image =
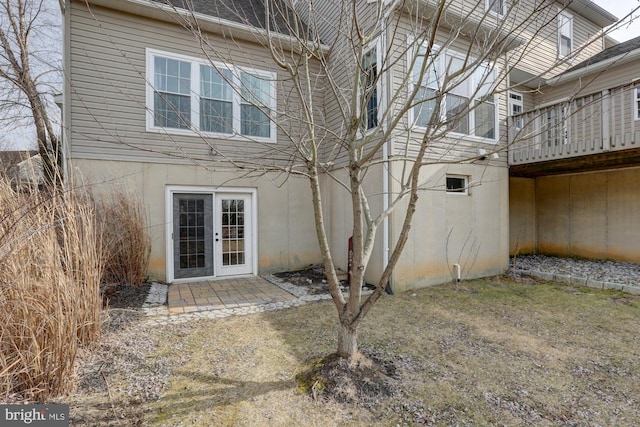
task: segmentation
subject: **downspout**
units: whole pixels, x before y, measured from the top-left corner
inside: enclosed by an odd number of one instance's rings
[[[70,137],[68,130],[70,129],[71,106],[70,99],[71,86],[70,77],[70,56],[71,52],[70,33],[70,13],[71,1],[59,0],[61,15],[63,22],[62,35],[63,71],[62,69],[63,83],[61,101],[61,114],[62,118],[61,122],[60,137],[59,144],[62,144],[63,188],[67,189],[71,184],[71,179],[69,175],[70,168],[68,163],[71,156]]]
[[[382,178],[383,192],[383,211],[386,211],[389,207],[389,178],[390,170],[388,162],[389,157],[388,154],[388,146],[391,142],[390,140],[383,145],[383,174]],[[387,268],[389,260],[389,251],[390,253],[389,244],[390,238],[389,216],[385,216],[383,220],[383,272]],[[391,285],[392,277],[391,275],[385,289],[388,294],[393,294]]]
[[[389,206],[389,184],[390,180],[389,153],[389,146],[393,140],[391,137],[383,146],[383,174],[382,178],[383,194],[383,210],[385,213]],[[389,264],[390,242],[390,233],[389,216],[385,216],[383,220],[383,261],[382,259],[383,273]],[[398,6],[400,0],[395,0],[384,14],[381,23],[383,30],[383,36],[381,42],[381,51],[386,53],[389,28],[387,24],[389,16]],[[390,73],[386,73],[384,80],[385,86],[384,100],[385,105],[391,99],[390,94],[391,82]],[[385,289],[386,293],[392,295],[393,293],[391,284],[394,275],[391,275]],[[384,105],[385,111],[390,106]],[[385,127],[386,121],[383,125]]]

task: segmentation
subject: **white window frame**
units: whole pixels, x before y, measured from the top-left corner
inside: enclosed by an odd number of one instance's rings
[[[475,116],[478,108],[473,106],[477,99],[479,82],[475,82],[475,71],[482,65],[480,65],[473,70],[470,70],[472,75],[467,77],[464,83],[459,86],[468,85],[468,93],[465,94],[469,102],[468,122],[469,124],[469,133],[463,133],[452,131],[449,132],[450,135],[457,138],[462,137],[486,143],[494,144],[499,141],[499,110],[498,94],[493,94],[494,116],[494,138],[489,138],[475,135]],[[447,62],[446,58],[449,56],[464,60],[464,56],[456,51],[449,49],[441,49],[437,46],[433,46],[433,50],[439,58],[436,71],[437,86],[440,86],[440,80],[442,75],[446,72]],[[414,82],[412,70],[414,49],[410,49],[408,55],[408,63],[407,67],[409,74],[409,93],[412,93],[417,83],[422,85],[422,82]],[[409,110],[408,114],[409,122],[413,128],[419,131],[425,131],[426,127],[418,124],[415,116],[414,107]],[[483,64],[488,67],[494,75],[494,85],[497,80],[497,74],[496,65],[491,63]],[[440,107],[441,120],[446,120],[446,93],[445,96],[444,105]],[[425,83],[426,88],[438,90]],[[451,94],[461,96],[455,92]],[[426,78],[428,73],[424,73]],[[410,46],[412,41],[409,39]]]
[[[445,188],[446,194],[460,196],[464,196],[469,195],[469,176],[464,175],[450,174],[446,174],[445,179]],[[462,191],[454,190],[449,190],[447,184],[447,180],[450,178],[463,180],[464,185]]]
[[[558,58],[566,58],[570,57],[573,53],[574,49],[574,39],[573,22],[574,16],[570,13],[563,9],[559,9],[558,18],[557,46]],[[562,39],[563,35],[568,36],[570,44],[568,53],[564,55],[562,53]]]
[[[216,62],[211,62],[190,56],[147,48],[146,53],[146,131],[165,134],[186,135],[190,136],[197,135],[222,139],[233,139],[277,143],[276,127],[273,117],[275,113],[277,103],[276,96],[276,73],[246,67],[242,67]],[[179,128],[156,126],[154,115],[154,61],[156,57],[171,59],[191,63],[190,93],[191,99],[190,105],[191,107],[190,128]],[[200,65],[210,66],[215,69],[231,71],[233,80],[231,89],[233,93],[232,100],[232,123],[233,133],[227,133],[200,131]],[[245,135],[241,134],[241,86],[240,79],[243,72],[256,76],[269,82],[269,97],[270,103],[266,107],[270,110],[271,114],[269,137],[264,137]]]
[[[490,14],[500,17],[504,17],[506,13],[506,0],[485,0],[485,11],[489,13]],[[495,11],[492,6],[499,2],[502,3],[502,7],[500,12]]]
[[[375,48],[376,54],[376,86],[377,108],[376,114],[377,118],[377,125],[370,128],[366,128],[366,122],[363,127],[362,124],[359,128],[359,134],[361,137],[376,130],[382,125],[381,121],[382,115],[384,89],[383,86],[383,78],[381,69],[382,59],[382,36],[378,37],[367,45],[363,52],[363,56]],[[363,119],[362,103],[360,99],[357,106],[358,110],[358,116]],[[361,92],[361,97],[365,92]]]
[[[514,91],[508,91],[508,102],[509,116],[514,116],[513,106],[518,106],[520,107],[520,114],[524,112],[524,108],[523,97],[522,93]],[[517,130],[520,130],[522,127],[522,119],[517,119],[519,120],[514,121],[514,125]],[[512,95],[517,97],[519,98],[513,98]]]

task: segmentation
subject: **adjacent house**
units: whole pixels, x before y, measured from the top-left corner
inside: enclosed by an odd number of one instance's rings
[[[361,15],[367,34],[374,34],[354,57],[353,41],[340,30],[345,1],[275,2],[276,8],[266,8],[262,0],[93,0],[67,2],[64,14],[66,88],[64,96],[66,155],[70,175],[79,172],[99,189],[121,184],[138,188],[149,209],[153,241],[150,276],[171,282],[282,271],[320,262],[308,180],[283,173],[294,150],[288,140],[306,137],[299,105],[290,95],[296,83],[278,67],[265,41],[277,42],[279,53],[296,58],[300,53],[300,38],[314,32],[314,47],[323,53],[337,80],[329,82],[317,57],[307,58],[314,83],[310,88],[327,143],[322,189],[329,239],[339,267],[346,269],[351,196],[334,178],[347,176],[331,138],[340,139],[347,128],[339,113],[349,102],[349,69],[359,62],[364,92],[358,138],[365,139],[393,123],[393,128],[374,155],[381,160],[366,171],[372,211],[384,210],[393,196],[402,192],[406,166],[435,122],[453,121],[446,134],[429,145],[421,178],[424,190],[406,248],[392,277],[392,289],[400,290],[447,282],[460,267],[464,279],[501,273],[508,267],[510,251],[556,251],[571,240],[548,242],[545,236],[564,238],[557,230],[566,226],[560,219],[587,225],[597,225],[599,211],[591,218],[565,218],[558,203],[566,196],[580,204],[580,187],[591,189],[589,180],[565,176],[592,169],[573,169],[568,158],[579,152],[587,157],[635,144],[638,95],[631,88],[634,57],[618,45],[605,50],[604,28],[617,19],[588,0],[561,3],[525,1],[512,5],[509,1],[447,2],[420,0],[401,2],[357,1],[351,13]],[[372,281],[381,274],[404,218],[399,210],[387,217],[378,234],[367,275]],[[560,191],[554,180],[580,182],[572,194],[546,195],[547,188]],[[429,44],[424,38],[425,29],[436,14],[443,19]],[[287,17],[295,11],[302,17],[322,17],[293,27]],[[469,60],[478,63],[473,75],[454,76]],[[406,93],[416,94],[417,102],[401,110]],[[499,47],[500,55],[482,56],[489,45]],[[613,111],[615,104],[630,114],[626,120]],[[590,124],[606,112],[613,121]],[[444,81],[453,86],[446,94],[441,91]],[[274,113],[292,120],[273,121]],[[592,135],[602,133],[599,149],[597,143]],[[617,179],[631,178],[619,169]],[[622,253],[608,250],[606,257]],[[422,57],[433,61],[425,67]]]
[[[558,255],[640,262],[638,246],[640,195],[635,185],[640,178],[640,79],[638,72],[640,57],[640,36],[606,49],[549,80],[534,96],[534,107],[512,116],[510,126],[510,138],[513,142],[509,147],[510,179],[510,250],[514,253],[538,252]]]
[[[42,184],[44,175],[41,158],[37,151],[0,151],[0,174],[7,179],[17,188],[34,188]]]

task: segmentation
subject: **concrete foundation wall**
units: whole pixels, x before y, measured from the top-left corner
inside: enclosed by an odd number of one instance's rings
[[[323,188],[323,199],[326,225],[328,230],[330,244],[334,259],[334,264],[343,271],[347,271],[348,257],[348,239],[352,234],[353,221],[351,196],[346,189],[328,176],[324,176],[322,180]],[[367,177],[364,187],[369,199],[372,215],[377,215],[381,212],[383,204],[382,187],[382,166],[372,166],[367,173]],[[382,246],[383,226],[380,226],[376,234],[376,240],[369,264],[365,272],[365,280],[369,283],[377,283],[383,271],[383,250]],[[348,183],[348,176],[346,171],[333,171],[332,175],[343,182]]]
[[[454,264],[460,264],[462,280],[503,273],[508,267],[508,235],[509,231],[508,204],[508,171],[506,167],[497,167],[478,164],[457,164],[453,165],[436,165],[423,168],[422,180],[425,191],[421,192],[408,242],[393,277],[393,291],[401,291],[450,282],[455,278]],[[468,195],[448,194],[445,190],[446,174],[467,176],[471,184]],[[403,218],[401,208],[392,220],[392,246],[399,234]]]
[[[393,276],[393,291],[402,291],[451,281],[455,274],[452,264],[459,263],[462,268],[462,278],[466,279],[502,273],[508,267],[508,174],[506,168],[483,165],[436,165],[425,168],[422,178],[425,190],[421,192],[408,243]],[[148,272],[152,279],[166,280],[166,186],[179,186],[257,190],[257,215],[258,273],[262,274],[299,268],[321,261],[315,230],[309,186],[307,180],[291,177],[279,188],[263,177],[251,179],[229,171],[211,171],[195,166],[76,159],[71,162],[76,184],[81,176],[97,192],[108,191],[115,186],[138,191],[148,211],[152,245],[151,263]],[[347,240],[351,233],[351,200],[344,188],[324,177],[323,186],[325,218],[336,265],[347,270]],[[382,167],[369,169],[367,176],[366,192],[371,195],[370,206],[374,214],[382,210]],[[366,274],[367,281],[373,283],[380,277],[384,265],[383,226],[376,235],[376,242]],[[467,195],[445,193],[445,179],[447,174],[467,176],[471,185]],[[404,218],[404,210],[401,205],[390,218],[389,225],[392,249]]]
[[[640,250],[637,243],[640,239],[640,196],[636,184],[640,179],[640,167],[607,171],[544,177],[533,179],[511,178],[510,205],[511,212],[510,249],[513,254],[516,245],[523,241],[520,252],[530,252],[531,230],[535,230],[534,251],[541,253],[568,256],[636,262],[640,262]],[[531,200],[532,196],[536,199],[532,207]],[[530,215],[533,207],[536,216]],[[528,238],[519,240],[521,235]]]
[[[525,254],[534,253],[536,249],[536,222],[535,199],[535,179],[527,178],[510,178],[509,183],[509,250],[510,254]]]
[[[108,191],[115,186],[122,187],[140,195],[147,208],[152,242],[151,260],[148,272],[152,279],[166,280],[166,186],[171,185],[179,186],[228,187],[257,190],[257,215],[258,273],[263,274],[294,269],[321,262],[320,254],[313,224],[313,213],[309,186],[307,180],[290,177],[283,186],[277,187],[269,180],[262,177],[254,179],[242,178],[240,174],[223,171],[209,171],[201,167],[178,165],[76,159],[71,162],[75,183],[79,183],[81,178],[97,192]]]

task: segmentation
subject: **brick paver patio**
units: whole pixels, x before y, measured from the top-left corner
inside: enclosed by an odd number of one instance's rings
[[[190,313],[195,312],[246,307],[272,303],[293,301],[298,298],[261,277],[254,276],[240,278],[212,280],[192,283],[171,284],[168,289],[168,310],[170,314]]]

